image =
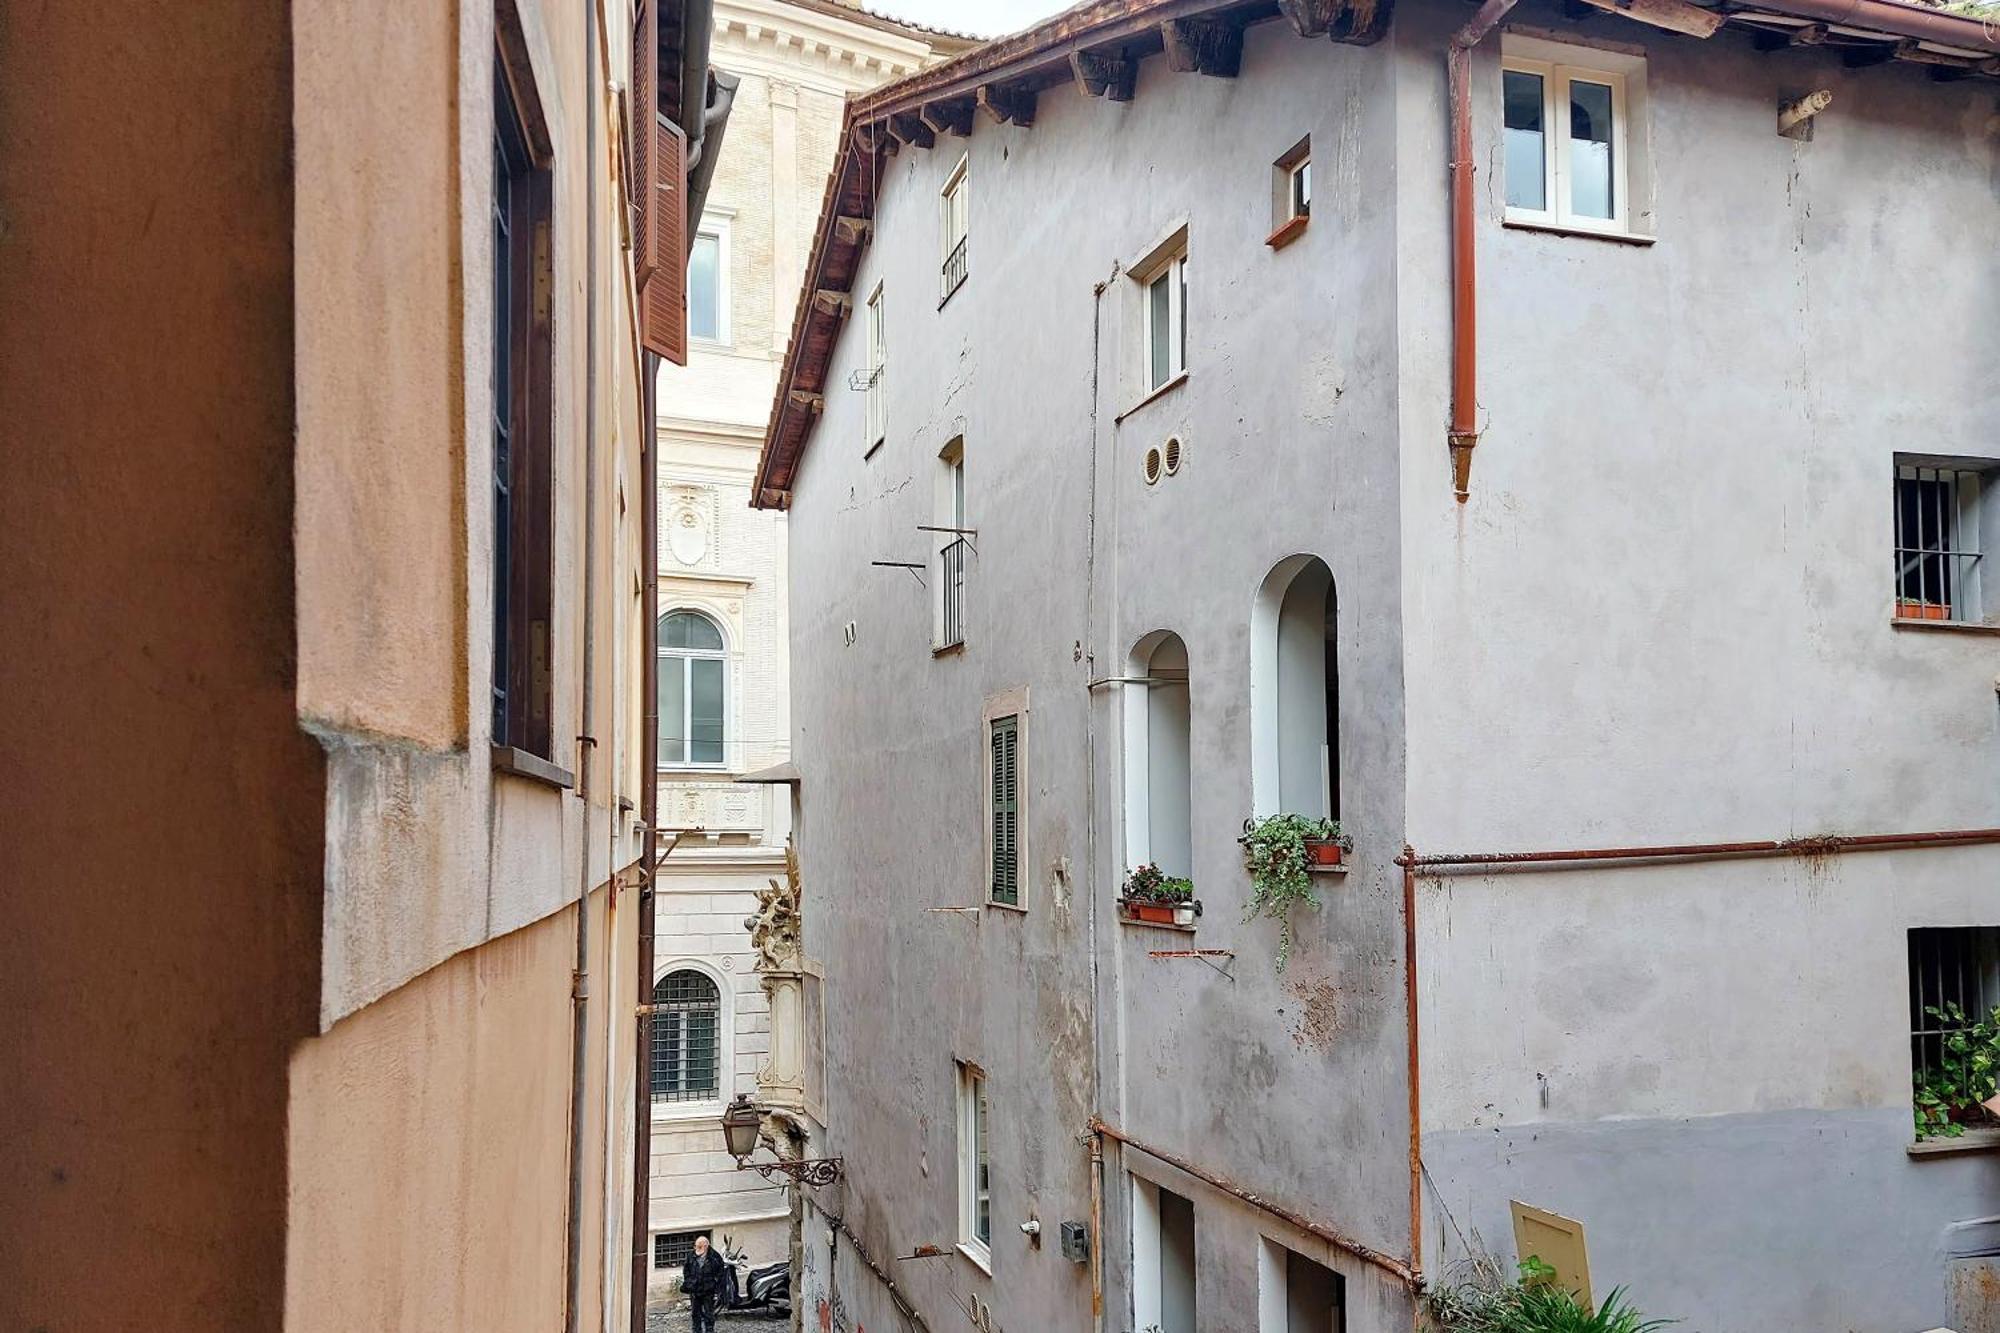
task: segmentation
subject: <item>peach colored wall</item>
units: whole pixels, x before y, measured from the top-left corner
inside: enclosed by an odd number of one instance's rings
[[[287,1049],[314,1026],[324,758],[295,725],[292,559],[292,199],[288,147],[290,44],[285,8],[254,0],[122,4],[0,4],[0,570],[0,766],[0,1087],[5,1087],[0,1179],[0,1329],[270,1330],[282,1307]]]

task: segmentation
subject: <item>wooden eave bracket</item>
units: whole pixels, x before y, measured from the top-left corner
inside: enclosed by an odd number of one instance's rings
[[[1833,101],[1833,92],[1822,89],[1787,103],[1781,103],[1778,110],[1778,132],[1780,136],[1807,142],[1812,140],[1816,117]]]
[[[895,141],[921,148],[929,149],[935,145],[935,133],[917,113],[892,113],[888,120],[889,133]]]
[[[975,106],[969,98],[923,104],[917,112],[922,123],[936,134],[949,134],[960,137],[971,135]]]
[[[1070,64],[1073,78],[1080,91],[1087,96],[1102,97],[1114,102],[1130,102],[1134,96],[1136,81],[1137,63],[1120,51],[1096,51],[1076,50],[1070,54]]]
[[[814,292],[813,301],[816,310],[842,320],[851,313],[853,301],[849,293],[828,289],[819,289]]]
[[[824,399],[823,395],[802,390],[794,389],[788,391],[787,396],[789,403],[817,417],[824,409]]]
[[[1759,31],[1753,39],[1753,44],[1758,50],[1768,52],[1798,47],[1817,46],[1826,42],[1829,30],[1826,23],[1809,23],[1792,28],[1786,31]]]
[[[1724,24],[1727,17],[1724,13],[1689,3],[1685,0],[1582,0],[1585,5],[1650,26],[1701,38],[1709,37]]]
[[[1342,0],[1278,0],[1279,11],[1292,25],[1296,33],[1302,37],[1317,37],[1326,35],[1332,26],[1336,15],[1343,7]]]
[[[1032,90],[988,84],[977,87],[975,101],[978,108],[996,122],[1027,127],[1033,125],[1036,106],[1036,95]]]
[[[872,238],[872,222],[868,218],[852,215],[837,215],[834,220],[834,229],[837,239],[845,243],[866,246]]]
[[[1241,24],[1211,15],[1167,20],[1160,27],[1166,63],[1175,72],[1198,73],[1215,77],[1235,77],[1240,71],[1243,30]]]

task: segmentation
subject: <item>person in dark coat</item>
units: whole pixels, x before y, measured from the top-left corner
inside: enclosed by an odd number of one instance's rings
[[[681,1286],[691,1300],[693,1333],[714,1333],[716,1314],[725,1282],[725,1264],[721,1256],[713,1252],[707,1236],[697,1236],[694,1243],[694,1252],[684,1265]]]

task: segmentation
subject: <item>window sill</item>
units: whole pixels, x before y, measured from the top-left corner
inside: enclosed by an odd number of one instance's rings
[[[1503,220],[1503,226],[1510,229],[1531,231],[1645,247],[1655,244],[1657,238],[1647,234],[1520,218],[1510,216]]]
[[[961,1241],[956,1246],[958,1252],[972,1263],[989,1278],[992,1274],[989,1248],[976,1246],[973,1242]]]
[[[1966,1131],[1961,1137],[1919,1140],[1906,1145],[1906,1153],[1913,1158],[1941,1157],[2000,1150],[2000,1129],[1975,1129]]]
[[[656,1124],[673,1124],[703,1122],[717,1122],[726,1108],[721,1100],[709,1102],[655,1102],[652,1106],[651,1120]]]
[[[1265,244],[1275,250],[1283,248],[1297,238],[1306,228],[1309,222],[1309,215],[1302,214],[1291,217],[1278,226],[1266,239]]]
[[[496,745],[491,747],[491,764],[494,771],[521,777],[561,790],[574,789],[574,774],[550,761],[517,747]]]
[[[964,641],[962,640],[932,647],[932,657],[937,658],[961,654],[964,650]]]
[[[2000,633],[2000,625],[1969,622],[1897,617],[1892,617],[1890,623],[1893,628],[1900,630],[1936,631],[1992,635]]]
[[[661,778],[676,776],[707,777],[731,773],[733,768],[726,764],[659,764],[655,770]]]
[[[1343,876],[1349,873],[1350,865],[1344,861],[1336,864],[1310,864],[1307,868],[1309,874]]]
[[[1147,393],[1130,407],[1116,417],[1115,422],[1120,423],[1143,408],[1185,384],[1188,379],[1188,372],[1183,370],[1156,388]]]
[[[985,907],[1006,912],[1016,913],[1025,916],[1029,912],[1026,907],[1016,904],[998,902],[989,898],[984,904]]]
[[[1198,927],[1194,925],[1181,925],[1169,922],[1156,922],[1143,920],[1120,913],[1118,919],[1121,925],[1143,929],[1171,931],[1189,935],[1197,933]]]

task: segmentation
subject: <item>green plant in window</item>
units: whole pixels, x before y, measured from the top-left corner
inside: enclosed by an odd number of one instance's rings
[[[1956,1002],[1947,1002],[1940,1006],[1926,1006],[1925,1013],[1941,1028],[1939,1061],[1933,1066],[1918,1069],[1914,1074],[1913,1105],[1916,1135],[1920,1138],[1952,1138],[1961,1136],[1967,1127],[1991,1123],[1994,1117],[1982,1105],[2000,1093],[2000,1005],[1981,1020],[1968,1016]]]
[[[1342,830],[1338,820],[1279,813],[1262,819],[1246,819],[1240,840],[1252,885],[1252,896],[1246,908],[1245,922],[1264,916],[1279,922],[1279,941],[1275,967],[1282,972],[1287,964],[1295,940],[1291,911],[1301,904],[1317,909],[1321,904],[1310,869],[1311,857],[1306,844],[1310,841],[1331,841],[1351,851],[1351,840]]]
[[[1191,879],[1166,875],[1157,864],[1147,863],[1129,871],[1123,887],[1123,896],[1127,901],[1155,903],[1169,905],[1190,901],[1194,895]]]

